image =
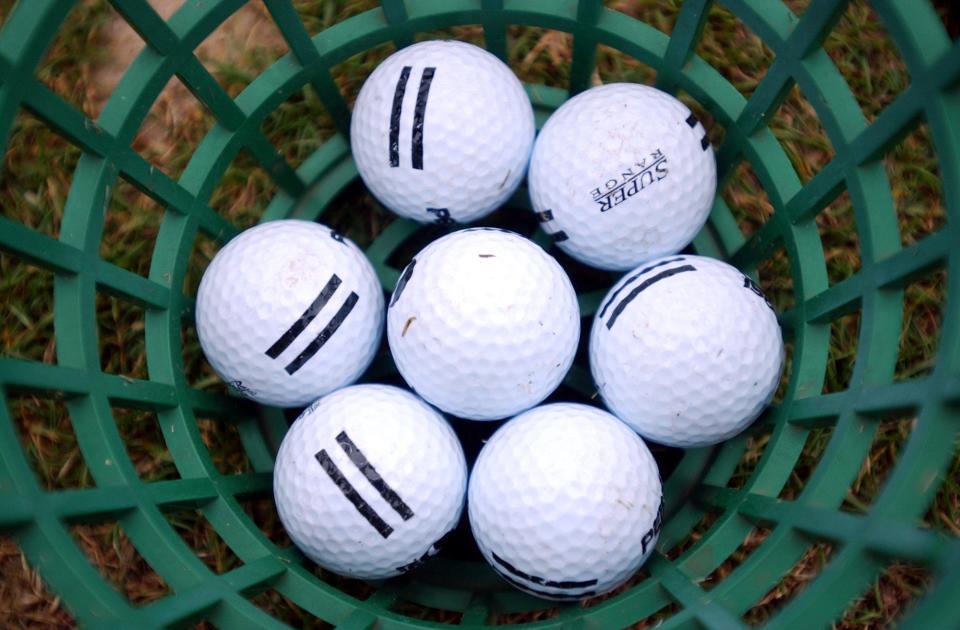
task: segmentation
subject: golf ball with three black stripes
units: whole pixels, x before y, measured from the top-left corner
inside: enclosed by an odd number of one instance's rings
[[[537,407],[514,418],[501,427],[484,446],[474,466],[468,490],[468,510],[471,527],[482,554],[502,578],[519,589],[546,599],[573,601],[606,593],[626,581],[653,552],[662,524],[662,491],[657,464],[641,438],[606,411],[581,404],[561,403]]]
[[[387,207],[402,216],[422,222],[469,222],[480,218],[503,204],[519,186],[526,172],[535,132],[533,110],[523,87],[511,70],[497,57],[477,46],[458,41],[428,41],[409,46],[391,55],[373,71],[360,90],[351,118],[351,149],[360,174],[370,191]]]
[[[264,223],[241,233],[219,251],[206,270],[199,286],[196,308],[196,328],[203,351],[215,371],[235,390],[259,403],[287,407],[305,405],[327,393],[356,381],[372,360],[382,335],[384,314],[383,290],[372,266],[358,247],[328,227],[307,221],[287,220]]]
[[[410,392],[386,385],[355,385],[325,396],[306,409],[290,428],[278,452],[274,474],[274,495],[280,519],[293,542],[312,560],[335,573],[360,579],[382,579],[410,571],[437,551],[441,539],[456,526],[461,514],[466,490],[467,470],[463,452],[455,433],[439,413]]]
[[[616,83],[590,89],[564,103],[548,120],[538,136],[531,158],[528,184],[533,205],[543,226],[563,251],[586,264],[607,270],[627,270],[646,260],[679,251],[690,242],[706,221],[716,190],[716,161],[703,127],[683,103],[665,92],[644,85]]]
[[[590,338],[590,363],[595,383],[608,408],[647,439],[667,445],[689,448],[722,442],[744,430],[769,403],[778,384],[785,353],[776,314],[752,279],[725,262],[701,256],[677,255],[651,261],[625,275],[606,295],[595,318]]]

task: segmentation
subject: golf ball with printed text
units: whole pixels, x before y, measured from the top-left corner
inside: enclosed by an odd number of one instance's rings
[[[274,495],[279,516],[292,541],[315,563],[338,574],[361,579],[381,579],[409,572],[438,551],[439,542],[459,522],[466,491],[467,470],[464,455],[455,433],[439,413],[410,392],[386,385],[355,385],[323,397],[306,409],[290,428],[279,449],[274,472]]]
[[[505,418],[536,405],[555,390],[570,368],[579,339],[580,319],[576,294],[562,267],[536,244],[512,232],[494,228],[474,228],[456,231],[431,243],[414,257],[403,271],[390,300],[387,317],[388,342],[397,367],[409,386],[426,400],[456,417],[478,420],[493,420]]]
[[[646,260],[679,251],[689,243],[705,223],[716,191],[716,168],[714,155],[703,127],[685,105],[671,95],[645,85],[616,83],[590,89],[565,102],[548,120],[537,139],[530,162],[529,187],[533,206],[544,228],[564,252],[589,265],[608,270],[627,270]]]
[[[428,41],[405,47],[389,57],[375,69],[362,87],[353,110],[351,126],[351,149],[359,172],[368,189],[385,205],[399,215],[423,222],[469,222],[481,218],[503,204],[519,186],[526,172],[535,133],[533,110],[521,84],[508,67],[495,56],[472,44],[454,41]]]
[[[196,305],[196,327],[203,352],[215,371],[236,391],[260,403],[282,407],[304,406],[322,395],[354,382],[371,362],[382,335],[384,308],[383,293],[374,269],[357,245],[325,226],[307,221],[285,220],[265,223],[242,232],[217,253],[201,278]]]
[[[483,555],[501,577],[523,591],[548,599],[574,601],[611,591],[633,575],[653,551],[662,523],[662,491],[657,464],[643,441],[624,424],[603,410],[579,404],[561,403],[536,407],[507,422],[485,444],[472,471],[468,493],[468,510],[472,531]]]
[[[597,388],[609,409],[644,437],[663,444],[681,447],[697,447],[718,443],[743,431],[768,405],[778,385],[784,358],[783,341],[775,312],[753,280],[725,262],[701,256],[675,255],[646,263],[623,277],[605,297],[595,318],[590,337],[590,365]]]

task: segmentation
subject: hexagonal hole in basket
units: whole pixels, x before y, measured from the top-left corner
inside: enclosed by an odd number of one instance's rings
[[[259,221],[264,211],[278,189],[277,183],[247,149],[241,149],[219,181],[210,198],[209,205],[236,226],[242,229],[249,228]]]
[[[935,366],[940,335],[944,315],[947,290],[947,271],[941,268],[927,273],[909,284],[904,288],[903,311],[899,340],[898,357],[895,369],[895,380],[918,378],[928,375]]]
[[[801,181],[805,183],[813,178],[828,163],[835,157],[835,151],[816,111],[798,86],[794,84],[781,104],[767,119],[769,128],[784,149]]]
[[[713,526],[723,511],[715,507],[709,507],[702,514],[700,519],[690,530],[674,541],[670,540],[666,534],[670,532],[662,532],[657,544],[657,550],[669,560],[676,560],[692,548]]]
[[[749,97],[765,75],[774,58],[773,52],[754,31],[732,12],[720,3],[715,2],[710,4],[708,15],[693,52],[708,63],[730,82],[744,97]]]
[[[249,598],[250,602],[279,621],[295,628],[314,629],[329,629],[335,627],[329,623],[318,618],[312,613],[299,606],[292,600],[273,588],[268,588]]]
[[[757,231],[773,214],[774,208],[756,173],[748,161],[741,160],[723,187],[717,191],[728,206],[744,235],[748,237]]]
[[[109,50],[111,21],[117,16],[107,3],[85,2],[65,9],[70,9],[52,40],[35,74],[38,79],[58,96],[90,118],[96,118],[110,90],[102,82],[102,74],[100,70],[110,57]]]
[[[395,44],[391,42],[385,42],[354,55],[331,67],[331,73],[337,86],[348,105],[352,108],[358,94],[364,82],[378,65],[397,50]]]
[[[313,36],[324,30],[353,16],[372,9],[378,8],[381,4],[376,0],[358,0],[346,3],[332,3],[327,0],[293,0],[293,6],[297,11],[308,33]]]
[[[832,320],[830,327],[830,344],[822,393],[829,393],[843,391],[849,388],[856,361],[860,319],[860,310]]]
[[[361,248],[366,248],[398,217],[377,202],[361,181],[357,178],[331,201],[319,219],[319,221],[343,234]]]
[[[746,430],[747,435],[741,456],[732,474],[725,485],[729,488],[743,488],[753,475],[769,442],[774,427],[767,424]]]
[[[294,93],[265,117],[259,129],[271,144],[275,146],[293,168],[297,168],[327,140],[337,132],[334,122],[312,86],[308,85]]]
[[[210,570],[219,575],[241,566],[242,562],[224,541],[200,510],[179,510],[164,513],[165,517],[171,526],[196,555]]]
[[[773,404],[779,404],[784,401],[787,389],[789,386],[792,375],[793,361],[795,342],[791,339],[784,339],[784,363],[777,389],[775,391],[772,400]]]
[[[604,0],[604,4],[608,9],[626,14],[651,26],[668,35],[672,34],[681,5],[681,0],[658,0],[654,1],[620,0]]]
[[[244,510],[257,527],[273,544],[282,549],[288,548],[293,544],[280,520],[272,493],[268,492],[261,497],[243,499],[239,501]]]
[[[562,609],[557,605],[550,605],[550,603],[544,600],[544,607],[530,610],[497,612],[488,621],[491,625],[500,626],[508,626],[546,621],[558,618]]]
[[[868,121],[874,121],[879,113],[909,87],[910,79],[907,67],[879,17],[866,0],[854,0],[848,3],[844,13],[823,42],[823,48],[831,58],[850,88]]]
[[[833,429],[832,425],[822,427],[814,427],[808,431],[803,446],[789,477],[778,495],[778,499],[793,500],[798,498],[811,478],[823,455],[832,436]],[[792,427],[792,431],[804,431],[798,427]]]
[[[98,291],[96,298],[96,314],[101,368],[104,372],[142,379],[147,378],[146,346],[144,329],[145,309],[128,301]]]
[[[261,73],[289,50],[287,43],[262,0],[249,0],[219,25],[195,50],[196,56],[208,71],[213,75],[230,97],[235,97]]]
[[[15,116],[0,170],[0,215],[52,238],[58,238],[66,199],[71,185],[73,173],[81,155],[81,150],[51,129],[39,119],[25,110],[20,110]]]
[[[851,602],[840,619],[832,626],[837,630],[852,630],[865,628],[896,627],[898,619],[903,618],[915,601],[926,591],[934,577],[929,568],[899,560],[893,560],[887,566],[865,590],[861,596]]]
[[[856,477],[840,507],[844,511],[863,514],[868,512],[872,504],[880,494],[887,479],[894,469],[906,441],[915,427],[917,421],[914,415],[903,417],[887,419],[880,422],[876,429],[873,441]]]
[[[160,92],[147,113],[131,144],[131,148],[152,165],[170,177],[176,179],[184,172],[197,147],[215,123],[214,116],[190,91],[177,76],[172,76]]]
[[[412,601],[401,598],[390,607],[390,611],[413,619],[427,621],[440,624],[455,625],[459,625],[463,617],[463,611],[450,610],[431,607]]]
[[[573,37],[569,32],[530,26],[512,25],[508,27],[508,64],[521,81],[565,89],[569,87]]]
[[[954,41],[960,38],[960,11],[958,11],[956,6],[950,3],[939,3],[934,5],[934,9],[942,21],[949,39]]]
[[[239,431],[233,422],[217,419],[197,417],[197,424],[200,435],[213,463],[221,475],[237,475],[252,472],[254,468],[243,444]]]
[[[834,551],[834,547],[831,543],[823,542],[817,542],[810,546],[793,566],[757,603],[744,613],[742,617],[745,622],[752,626],[760,625],[771,619],[777,612],[801,593],[810,582],[814,580],[826,566]]]
[[[145,277],[149,275],[150,266],[155,243],[164,212],[163,206],[128,182],[121,177],[115,184],[106,213],[99,253],[102,259]]]
[[[816,215],[816,223],[823,247],[828,278],[831,285],[842,281],[858,272],[861,267],[859,236],[849,192],[844,190],[842,194],[832,201],[826,208]]]
[[[48,490],[91,487],[95,484],[81,452],[68,410],[59,392],[47,391],[42,393],[7,396],[9,412],[20,439],[26,457],[36,474],[41,487]]]
[[[3,585],[7,593],[15,593],[19,595],[5,597],[4,620],[18,620],[25,627],[50,628],[76,628],[77,623],[63,604],[61,598],[51,591],[36,568],[31,565],[14,540],[6,536],[0,536],[0,573],[3,577]],[[0,9],[0,21],[2,21],[2,9]]]
[[[70,529],[75,540],[90,562],[107,581],[133,605],[144,605],[161,598],[170,593],[171,589],[159,574],[158,575],[140,554],[118,522],[110,521],[93,524],[73,525]]]
[[[28,264],[0,250],[0,295],[5,296],[0,308],[0,350],[4,356],[52,364],[56,362],[56,342],[54,328],[53,299],[54,274],[44,269]]]
[[[884,163],[890,183],[903,245],[908,246],[941,229],[946,223],[945,206],[941,174],[930,128],[925,122],[920,122],[885,156]]]
[[[131,462],[140,478],[149,482],[179,479],[179,475],[163,436],[159,421],[155,412],[113,406],[113,416]]]
[[[657,74],[656,69],[642,62],[630,55],[608,45],[601,44],[597,46],[596,65],[594,76],[594,85],[620,82],[624,82],[653,85],[656,80]]]
[[[922,521],[924,525],[944,534],[955,537],[960,537],[960,441],[955,441],[953,456],[943,475],[940,485]]]
[[[776,313],[782,313],[792,308],[795,304],[794,284],[790,261],[784,246],[780,246],[770,255],[762,260],[757,267],[758,283],[765,297],[773,306]]]
[[[201,347],[193,322],[185,322],[181,332],[181,345],[185,379],[192,388],[205,391],[225,394],[229,391],[228,387],[207,361]]]
[[[732,554],[708,575],[699,582],[699,586],[706,591],[710,591],[723,581],[741,565],[759,548],[772,532],[772,530],[764,527],[756,527],[748,532],[743,541]]]

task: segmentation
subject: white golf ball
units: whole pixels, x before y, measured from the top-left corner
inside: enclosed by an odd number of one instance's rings
[[[242,232],[217,253],[204,274],[199,287],[196,308],[197,333],[205,356],[216,372],[236,390],[247,397],[264,404],[283,407],[302,406],[327,393],[356,381],[371,362],[383,332],[384,296],[375,271],[359,247],[322,224],[294,220],[267,222]]]
[[[735,268],[719,260],[698,256],[682,255],[651,261],[623,277],[607,294],[595,318],[590,339],[590,363],[595,383],[608,408],[644,437],[663,444],[682,447],[695,447],[718,443],[744,430],[770,401],[776,389],[784,359],[782,336],[774,311],[752,280]]]
[[[716,162],[704,130],[689,109],[673,96],[644,85],[618,83],[592,88],[565,102],[548,120],[537,139],[530,162],[529,185],[532,202],[544,228],[563,251],[586,264],[609,270],[627,270],[646,260],[679,251],[690,242],[706,221],[716,190]]]
[[[625,425],[605,411],[579,404],[561,403],[535,408],[506,423],[484,446],[473,468],[468,493],[468,512],[474,536],[485,558],[506,581],[529,593],[549,599],[573,600],[600,595],[617,587],[634,574],[653,551],[662,524],[661,485],[657,464],[643,441]]]
[[[464,455],[456,435],[440,414],[413,394],[387,385],[358,385],[339,390],[313,403],[294,423],[284,439],[277,456],[274,475],[274,495],[279,516],[292,541],[314,562],[338,574],[363,579],[382,579],[410,571],[436,552],[439,540],[457,525],[462,510],[466,488],[467,471]]]
[[[459,417],[477,420],[493,420],[508,417],[536,405],[557,388],[571,366],[579,339],[580,319],[576,294],[562,267],[536,244],[516,234],[495,228],[474,228],[454,232],[426,246],[405,268],[392,295],[387,316],[388,341],[395,362],[403,378],[420,396],[445,411]]]
[[[535,132],[533,109],[520,82],[499,58],[474,45],[453,41],[430,41],[411,45],[391,55],[373,71],[360,90],[351,118],[351,149],[360,174],[370,191],[387,207],[402,216],[422,222],[469,222],[481,218],[503,204],[514,192],[525,175]]]

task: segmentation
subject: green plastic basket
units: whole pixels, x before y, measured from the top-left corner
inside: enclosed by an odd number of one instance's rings
[[[831,549],[820,573],[768,620],[779,627],[816,628],[835,620],[894,560],[919,565],[933,577],[903,621],[903,627],[947,628],[960,621],[960,541],[920,524],[952,459],[960,418],[960,282],[949,283],[938,350],[930,371],[913,378],[895,378],[905,286],[937,269],[960,280],[960,49],[926,0],[875,0],[872,4],[909,69],[910,85],[870,123],[822,44],[848,5],[842,0],[815,0],[799,18],[777,0],[725,0],[723,4],[764,41],[775,59],[749,99],[694,52],[712,0],[685,0],[670,36],[596,0],[390,0],[310,37],[291,0],[264,0],[290,51],[231,99],[193,53],[197,46],[244,3],[240,0],[190,0],[166,23],[142,0],[110,0],[147,44],[94,122],[37,79],[37,68],[74,2],[66,0],[20,0],[0,33],[0,146],[5,151],[17,113],[24,108],[82,150],[56,240],[0,215],[0,251],[53,274],[56,363],[0,358],[0,522],[79,622],[97,626],[158,626],[207,620],[222,628],[283,625],[249,598],[269,588],[324,622],[344,628],[394,628],[433,625],[424,612],[440,608],[462,625],[491,624],[523,611],[536,627],[614,628],[653,618],[666,627],[734,628],[749,625],[748,613],[812,550]],[[630,587],[603,601],[555,606],[514,591],[479,560],[440,556],[417,573],[365,592],[314,570],[292,547],[276,547],[241,507],[240,498],[270,495],[273,453],[289,423],[284,414],[234,397],[193,389],[185,378],[180,332],[193,324],[193,298],[181,291],[193,242],[202,234],[224,243],[239,230],[209,206],[211,195],[239,150],[247,150],[280,187],[261,219],[316,218],[358,176],[348,148],[349,110],[329,69],[379,44],[409,45],[417,34],[462,24],[481,24],[488,49],[505,59],[508,25],[539,26],[573,33],[570,91],[528,85],[539,123],[571,94],[589,87],[599,43],[612,47],[656,69],[659,88],[685,91],[704,105],[727,132],[717,158],[721,186],[744,160],[750,164],[775,207],[771,218],[747,238],[720,197],[694,247],[699,253],[728,259],[750,273],[785,249],[795,298],[779,318],[793,349],[786,394],[748,433],[720,446],[684,452],[665,481],[666,521],[655,555]],[[944,227],[904,247],[883,156],[922,119],[929,125],[940,166],[947,217]],[[25,394],[64,401],[95,488],[46,491],[39,482],[15,429],[10,400]],[[176,182],[135,152],[130,144],[155,100],[174,73],[217,119]],[[72,538],[70,524],[114,519],[172,593],[145,606],[135,606],[103,579]],[[147,278],[100,258],[106,201],[120,177],[165,207]],[[260,131],[265,117],[307,84],[313,87],[340,131],[295,170]],[[97,294],[115,296],[144,307],[148,378],[130,378],[101,371],[95,308]],[[795,84],[809,100],[834,149],[834,158],[805,184],[767,123]],[[139,479],[113,416],[114,405],[155,412],[180,479],[151,483]],[[916,419],[879,494],[859,512],[842,507],[881,423],[894,416]],[[845,189],[853,204],[862,261],[858,272],[831,284],[815,218]],[[163,515],[184,505],[200,511],[243,565],[219,575],[209,570]],[[197,416],[218,418],[237,427],[254,472],[219,474],[198,431]],[[846,390],[822,393],[830,350],[832,321],[859,314],[855,364]],[[402,264],[387,262],[409,239],[425,237],[421,226],[398,219],[367,250],[386,289],[392,288]],[[830,438],[813,472],[795,497],[782,496],[811,435],[826,428]],[[590,397],[594,390],[582,356],[566,381],[566,390]],[[602,287],[579,294],[586,323],[603,293]],[[745,469],[742,459],[763,440],[762,456]],[[510,205],[527,206],[523,190]]]

